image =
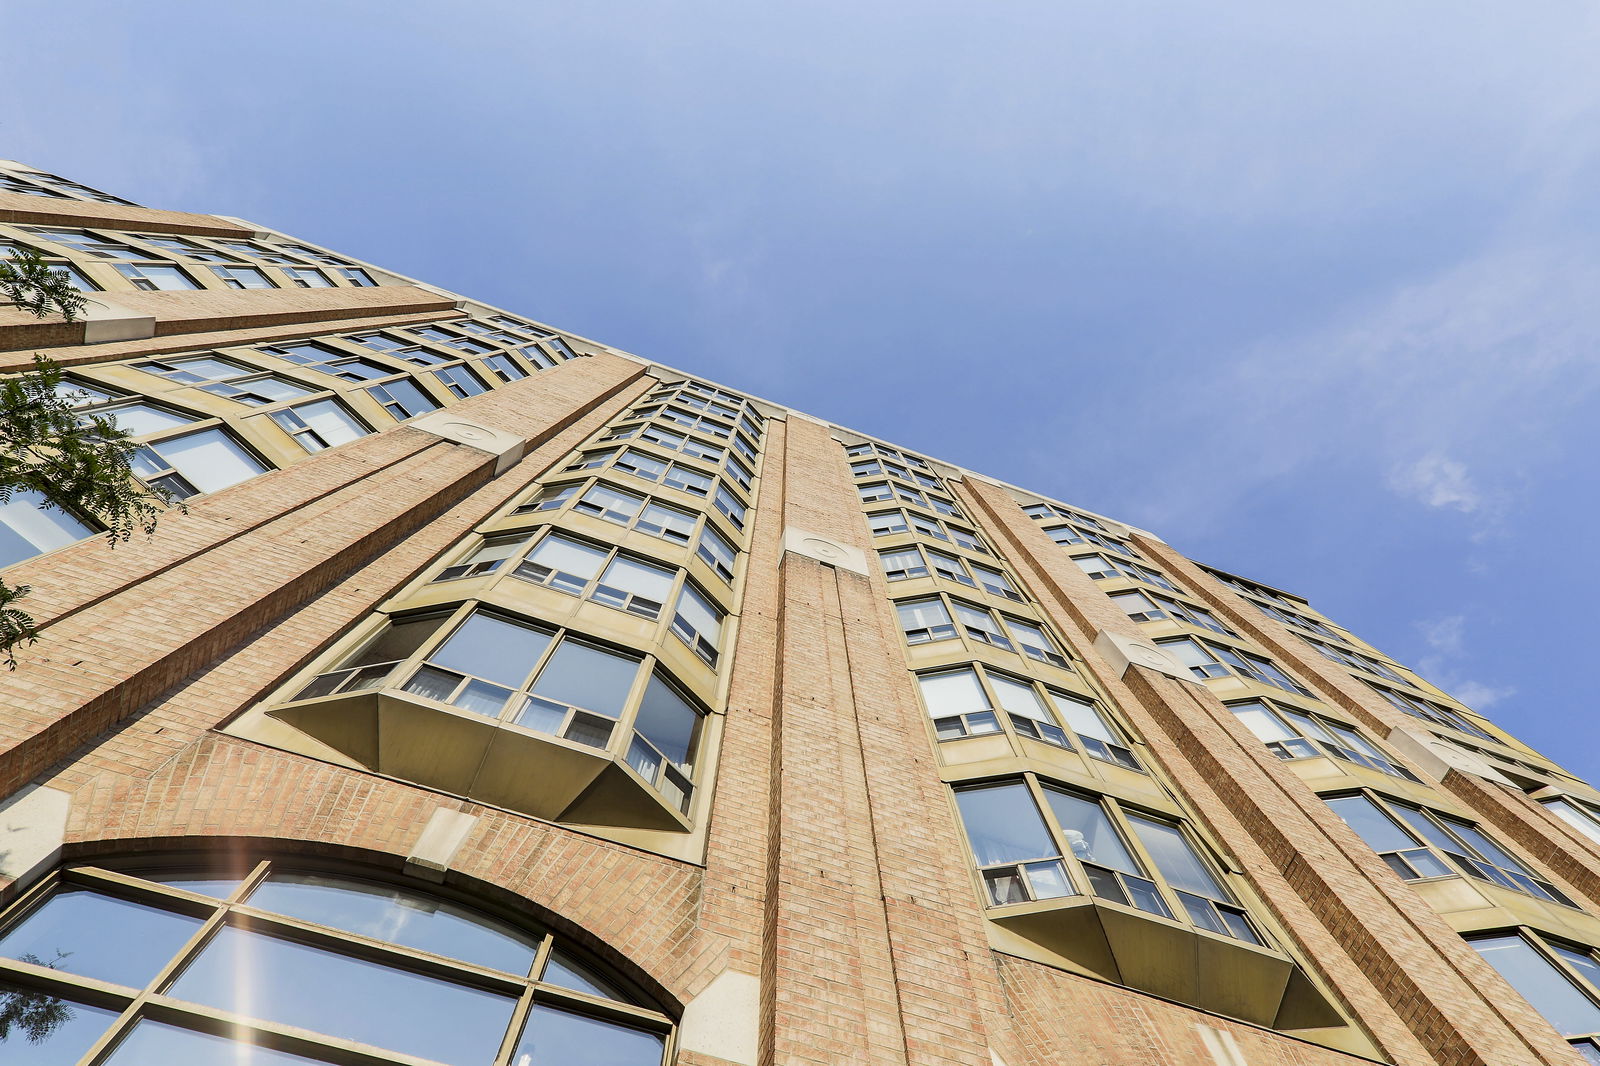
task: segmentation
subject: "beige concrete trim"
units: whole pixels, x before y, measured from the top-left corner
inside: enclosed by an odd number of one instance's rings
[[[754,976],[729,970],[720,974],[685,1006],[679,1028],[679,1050],[695,1052],[746,1066],[756,1066],[759,1050],[760,981]]]
[[[26,173],[48,173],[18,161],[5,159],[0,159],[0,169]]]
[[[495,474],[503,473],[521,458],[526,442],[517,436],[476,424],[446,410],[411,421],[408,425],[448,440],[483,451],[496,457]]]
[[[1155,644],[1102,630],[1095,639],[1094,647],[1111,664],[1119,678],[1126,673],[1130,666],[1137,665],[1179,680],[1202,684],[1176,656]]]
[[[990,1054],[992,1066],[1007,1066],[1007,1065],[1001,1056],[992,1048],[990,1048]]]
[[[1488,762],[1474,753],[1425,732],[1404,727],[1397,727],[1384,738],[1396,751],[1435,779],[1442,779],[1450,770],[1458,770],[1502,785],[1515,785]]]
[[[148,339],[155,335],[156,319],[154,315],[131,310],[101,296],[86,296],[80,319],[84,324],[82,343],[89,344]]]
[[[441,884],[454,857],[470,835],[479,820],[478,816],[441,806],[433,812],[407,858],[405,866],[407,872],[415,876]]]
[[[71,805],[70,793],[44,786],[27,786],[0,805],[0,876],[22,883],[27,883],[52,868],[60,855]]]
[[[866,577],[869,573],[866,555],[863,551],[796,527],[787,527],[784,533],[784,552],[792,552],[836,568],[850,571]]]

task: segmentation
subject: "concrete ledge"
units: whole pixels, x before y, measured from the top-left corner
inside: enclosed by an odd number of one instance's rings
[[[680,1049],[747,1066],[756,1066],[759,1048],[760,981],[754,976],[729,970],[720,974],[685,1006],[679,1028]]]
[[[1095,639],[1094,647],[1112,666],[1118,677],[1124,675],[1131,666],[1137,665],[1179,680],[1202,684],[1176,656],[1155,644],[1102,630]]]
[[[81,318],[83,325],[82,343],[89,344],[148,339],[155,335],[156,320],[154,315],[132,310],[99,296],[85,297],[85,304]]]
[[[0,881],[27,883],[51,869],[59,858],[71,805],[71,796],[66,792],[43,786],[28,786],[0,805]]]
[[[521,458],[526,442],[520,437],[475,423],[445,410],[410,421],[409,426],[450,441],[480,450],[496,457],[495,474],[503,473]]]
[[[442,806],[434,811],[407,857],[405,866],[406,872],[432,882],[442,883],[453,859],[478,823],[479,817]]]
[[[850,571],[866,577],[869,573],[866,554],[860,550],[796,527],[787,527],[784,533],[783,549],[785,553],[794,553],[823,563],[829,566]]]

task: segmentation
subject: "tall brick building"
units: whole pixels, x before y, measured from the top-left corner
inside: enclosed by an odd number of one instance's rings
[[[135,1066],[446,1063],[456,1066],[871,1064],[1313,1066],[1600,1063],[1600,794],[1287,592],[1192,561],[1151,533],[570,334],[237,219],[146,208],[20,165],[0,163],[0,248],[35,247],[90,296],[89,314],[71,324],[0,307],[0,371],[24,372],[39,351],[67,368],[70,400],[139,436],[138,475],[188,500],[150,539],[109,547],[94,521],[24,493],[0,506],[0,561],[43,631],[0,688],[0,1063]]]

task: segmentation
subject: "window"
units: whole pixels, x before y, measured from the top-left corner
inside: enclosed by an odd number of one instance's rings
[[[370,433],[370,429],[335,400],[325,399],[275,412],[269,415],[277,425],[292,436],[307,452],[315,452],[357,439]]]
[[[258,289],[277,288],[276,284],[270,280],[264,272],[257,268],[245,266],[226,266],[214,265],[210,269],[228,288],[243,289]]]
[[[1072,751],[1081,746],[1089,756],[1138,770],[1142,769],[1124,742],[1088,700],[1049,689],[978,664],[916,676],[939,741],[1002,732],[1001,717],[1017,735]],[[1063,721],[1071,728],[1071,733],[1061,727]],[[1077,734],[1080,742],[1075,745],[1073,734]]]
[[[513,576],[572,595],[647,618],[658,618],[676,577],[673,570],[622,555],[615,549],[601,547],[557,533],[550,533],[545,536],[523,562],[512,571]]]
[[[529,537],[521,535],[488,537],[459,562],[445,568],[432,580],[441,581],[467,577],[476,577],[496,572],[508,558],[517,553],[527,544]]]
[[[693,754],[697,745],[702,716],[684,696],[658,675],[652,675],[636,716],[634,735],[627,754],[627,763],[679,810],[686,811],[692,789],[690,778]]]
[[[689,544],[698,519],[690,512],[654,501],[647,497],[630,493],[597,481],[576,499],[574,510],[679,544]],[[565,485],[543,490],[537,500],[515,508],[514,515],[562,507],[577,493],[579,485]]]
[[[309,1066],[330,1061],[388,1062],[397,1054],[457,1066],[492,1062],[503,1046],[516,1046],[523,1062],[610,1066],[661,1066],[671,1023],[646,1000],[547,933],[489,916],[450,898],[405,886],[272,861],[247,869],[69,868],[53,876],[45,892],[12,908],[0,928],[0,1011],[20,1010],[43,1022],[0,1040],[0,1058],[74,1064],[99,1039],[110,1049],[106,1066],[144,1066],[151,1063],[249,1062],[258,1066]],[[256,1023],[295,1026],[297,1037],[288,1042]],[[192,936],[210,920],[217,928],[206,938]],[[144,1005],[157,992],[165,1006]],[[242,908],[272,916],[252,919]]]
[[[1060,668],[1071,670],[1070,665],[1057,648],[1054,641],[1042,627],[1034,623],[1005,615],[1004,619],[1017,647],[1024,655]]]
[[[736,554],[736,548],[712,526],[708,523],[702,530],[696,548],[696,555],[716,572],[723,580],[732,583]]]
[[[57,507],[39,492],[27,489],[13,489],[9,499],[0,503],[0,567],[8,566],[41,553],[55,550],[92,535],[94,531],[67,512]]]
[[[274,374],[265,373],[258,369],[215,356],[201,356],[193,358],[153,361],[139,365],[139,369],[182,383],[195,385],[202,391],[252,406],[262,406],[315,394],[317,390]]]
[[[1092,530],[1080,529],[1070,525],[1046,527],[1045,532],[1058,544],[1064,546],[1079,544],[1089,544],[1112,551],[1127,557],[1136,558],[1138,554],[1130,546],[1120,541]]]
[[[476,373],[463,365],[434,369],[433,374],[455,397],[463,399],[486,392],[489,388]]]
[[[1047,693],[1060,716],[1077,737],[1079,745],[1090,757],[1143,773],[1144,769],[1131,750],[1124,735],[1101,711],[1094,703],[1082,697],[1066,695],[1047,688]]]
[[[149,485],[167,491],[180,500],[200,493],[217,491],[266,472],[268,468],[242,447],[226,430],[215,428],[146,444],[134,456],[131,463],[132,471]]]
[[[1508,983],[1561,1033],[1588,1062],[1600,1064],[1600,965],[1592,949],[1525,932],[1468,939],[1471,946],[1505,978]]]
[[[1265,587],[1225,573],[1207,568],[1208,572],[1219,581],[1237,591],[1249,596],[1264,598],[1284,607],[1295,607],[1287,597]]]
[[[1082,884],[1093,896],[1258,946],[1265,942],[1210,864],[1176,823],[1122,808],[1117,801],[1041,783],[1025,780],[956,789],[957,806],[991,906],[1004,906],[1079,894]]]
[[[953,600],[952,605],[956,618],[960,621],[967,636],[976,641],[1006,650],[1012,650],[1012,644],[1001,628],[996,619],[986,610]]]
[[[1096,555],[1072,556],[1073,560],[1087,575],[1096,580],[1116,579],[1120,578],[1144,583],[1169,591],[1179,591],[1163,575],[1152,569],[1133,562]]]
[[[94,417],[101,417],[110,421],[119,429],[133,436],[142,436],[193,423],[197,420],[194,416],[177,412],[145,402],[127,401],[89,409],[80,414],[79,419],[86,425],[92,424]]]
[[[895,606],[902,630],[909,644],[914,645],[955,638],[957,634],[949,613],[941,599],[929,598],[898,602]]]
[[[501,354],[492,354],[485,357],[484,364],[503,382],[512,382],[529,376],[509,355]]]
[[[724,485],[719,484],[713,499],[713,504],[718,511],[728,518],[735,527],[741,530],[745,527],[747,510],[744,504]]]
[[[943,740],[997,733],[1001,730],[992,699],[982,685],[977,671],[970,667],[958,670],[919,675],[917,679],[924,702],[933,721],[938,739]]]
[[[1550,812],[1595,842],[1600,843],[1600,814],[1587,804],[1569,797],[1559,796],[1538,801]]]
[[[1328,757],[1357,764],[1397,778],[1420,781],[1414,774],[1381,752],[1354,728],[1320,716],[1259,700],[1229,704],[1230,710],[1281,760]]]
[[[408,379],[399,379],[380,385],[375,385],[366,389],[367,393],[375,399],[392,418],[399,422],[420,414],[438,409],[438,404],[424,394],[420,388]]]
[[[717,665],[724,613],[691,584],[686,581],[680,592],[672,624],[672,631],[703,660],[713,667]]]
[[[1459,712],[1424,699],[1408,695],[1371,682],[1364,682],[1397,709],[1418,719],[1487,740],[1496,740],[1491,734],[1475,725]]]
[[[972,573],[985,590],[995,595],[1019,602],[1024,602],[1024,598],[1005,573],[998,569],[974,562],[970,566]]]
[[[1171,619],[1228,636],[1237,635],[1220,623],[1210,611],[1174,598],[1135,590],[1109,593],[1111,599],[1134,621],[1143,622]]]
[[[880,563],[888,581],[895,581],[928,576],[929,572],[921,553],[916,547],[879,551]]]
[[[375,287],[376,283],[368,272],[359,268],[347,267],[339,267],[337,272],[351,285],[357,287]]]
[[[288,277],[293,285],[297,287],[314,288],[333,287],[333,282],[319,269],[297,266],[285,266],[281,268]]]
[[[200,289],[200,285],[181,269],[174,265],[155,263],[118,263],[115,268],[130,281],[135,288],[148,291],[167,291]]]
[[[882,536],[907,532],[908,528],[904,513],[897,510],[873,513],[867,516],[871,531],[874,536]]]
[[[1330,807],[1405,881],[1462,875],[1555,903],[1575,907],[1556,887],[1533,873],[1477,829],[1471,822],[1365,792],[1324,798]]]
[[[1293,681],[1269,660],[1261,656],[1189,637],[1156,641],[1160,646],[1172,652],[1189,668],[1194,676],[1201,679],[1211,679],[1234,675],[1309,697],[1311,693]]]
[[[1368,672],[1402,684],[1406,683],[1405,678],[1391,668],[1372,658],[1358,653],[1347,651],[1301,635],[1301,639],[1323,657],[1352,669]]]
[[[1106,529],[1099,520],[1088,514],[1057,505],[1042,503],[1031,505],[1022,505],[1022,511],[1038,521],[1051,521],[1057,518],[1066,519],[1080,525],[1102,532]]]
[[[1260,613],[1287,625],[1341,641],[1348,639],[1330,626],[1319,621],[1291,611],[1283,610],[1266,603],[1251,599],[1246,601]]]
[[[934,575],[945,580],[950,580],[969,587],[976,587],[976,583],[969,574],[966,564],[956,556],[929,547],[922,550],[933,570]],[[978,568],[977,564],[971,564],[974,571]]]

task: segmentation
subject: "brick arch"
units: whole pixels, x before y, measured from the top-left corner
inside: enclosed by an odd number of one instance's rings
[[[249,845],[269,854],[348,859],[397,877],[430,815],[441,807],[478,815],[478,823],[452,861],[446,883],[543,923],[607,961],[657,995],[664,1005],[683,1004],[720,968],[727,949],[722,939],[695,932],[704,872],[701,868],[365,773],[294,756],[211,733],[144,780],[103,773],[83,782],[74,793],[62,854],[74,861],[152,851],[222,851]]]

